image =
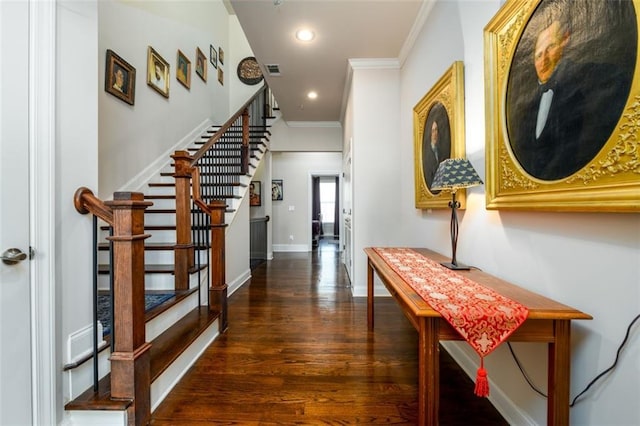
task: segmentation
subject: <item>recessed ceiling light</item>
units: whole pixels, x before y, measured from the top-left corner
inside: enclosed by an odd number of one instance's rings
[[[310,41],[314,39],[315,35],[312,30],[305,29],[301,29],[296,32],[296,38],[301,41]]]
[[[311,99],[316,99],[318,96],[317,92],[313,91],[310,91],[307,95],[308,98]]]

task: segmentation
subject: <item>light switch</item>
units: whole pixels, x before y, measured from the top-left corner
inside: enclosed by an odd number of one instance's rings
[[[295,210],[295,206],[291,205],[289,207],[289,211],[293,211]]]

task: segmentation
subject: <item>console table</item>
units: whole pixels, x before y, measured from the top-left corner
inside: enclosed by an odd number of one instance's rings
[[[508,341],[541,342],[548,342],[548,388],[547,425],[569,425],[570,371],[570,336],[571,320],[592,319],[590,315],[477,270],[472,269],[468,271],[455,271],[480,284],[490,288],[502,295],[520,303],[528,308],[529,314],[524,323],[509,337]],[[419,425],[438,425],[439,391],[439,340],[463,340],[456,330],[398,275],[389,266],[372,248],[364,248],[368,257],[367,286],[368,293],[367,313],[368,329],[372,332],[374,325],[374,272],[377,274],[419,334],[418,403],[418,413]],[[415,251],[436,262],[446,262],[451,260],[431,250],[415,248]]]

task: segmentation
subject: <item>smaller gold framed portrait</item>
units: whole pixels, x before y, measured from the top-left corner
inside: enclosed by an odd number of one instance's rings
[[[198,46],[196,49],[196,72],[205,83],[207,80],[207,61],[205,55]]]
[[[224,71],[219,66],[218,71],[218,80],[221,85],[224,85]]]
[[[148,48],[147,68],[148,66],[147,75],[147,84],[163,96],[167,98],[169,97],[169,83],[170,67],[169,63],[150,46]]]
[[[136,69],[114,52],[108,48],[106,55],[105,86],[105,91],[111,94],[129,104],[134,106],[135,96],[135,89]]]
[[[462,61],[456,61],[451,66],[423,98],[417,103],[413,109],[414,158],[415,190],[415,207],[420,209],[441,208],[447,208],[452,194],[448,191],[431,190],[432,181],[439,164],[444,160],[450,158],[465,158],[464,111],[464,73]],[[465,208],[466,200],[466,190],[458,190],[456,194],[461,208]]]
[[[188,89],[190,89],[191,79],[191,62],[182,51],[178,50],[177,55],[176,78],[182,85]]]

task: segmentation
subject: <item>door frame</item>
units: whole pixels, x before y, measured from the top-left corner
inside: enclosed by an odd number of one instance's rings
[[[338,177],[339,197],[336,201],[339,211],[339,221],[341,225],[343,223],[342,198],[343,194],[342,187],[342,182],[343,176],[341,171],[333,170],[326,170],[322,171],[309,171],[308,182],[308,214],[306,240],[309,251],[312,251],[312,241],[311,230],[313,218],[312,215],[313,191],[313,177]],[[339,236],[339,252],[342,252],[342,246],[343,236],[341,232]]]
[[[29,0],[29,148],[30,246],[34,248],[34,256],[30,265],[32,367],[32,412],[34,424],[57,424],[57,408],[62,406],[61,393],[57,390],[56,369],[57,326],[56,317],[55,230],[56,219],[55,142],[56,124],[55,120],[56,88],[56,16],[57,0],[45,1]]]

